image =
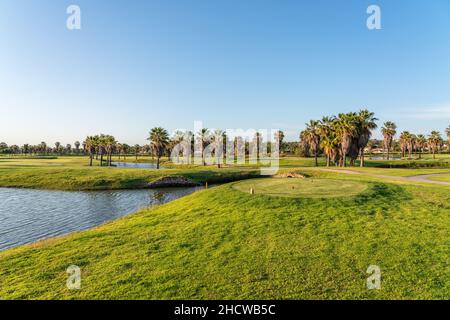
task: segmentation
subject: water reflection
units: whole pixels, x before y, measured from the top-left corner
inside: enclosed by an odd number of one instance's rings
[[[125,162],[112,162],[112,165],[122,168],[133,168],[140,169],[144,168],[156,169],[157,167],[158,166],[154,163],[143,163]],[[164,167],[160,166],[160,169],[164,169]]]
[[[75,192],[0,188],[0,250],[2,250],[48,237],[60,235],[75,231],[87,229],[136,211],[142,208],[165,203],[193,192],[198,188],[168,188],[145,190],[121,190],[109,191]]]

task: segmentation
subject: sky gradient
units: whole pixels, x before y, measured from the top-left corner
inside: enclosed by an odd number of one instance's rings
[[[285,131],[288,140],[294,140],[309,119],[366,108],[375,112],[380,121],[392,120],[398,124],[399,129],[426,134],[435,129],[443,132],[450,123],[450,0],[389,1],[341,0],[276,1],[272,0],[170,0],[128,1],[74,0],[70,1],[40,0],[1,0],[0,5],[0,109],[1,113],[0,140],[12,144],[48,142],[72,143],[90,134],[105,133],[114,135],[120,142],[144,144],[150,128],[161,125],[171,131],[178,128],[193,129],[194,120],[201,120],[207,128],[278,128]],[[71,4],[79,5],[82,12],[82,30],[70,31],[66,28],[66,8]],[[382,14],[382,30],[368,30],[366,26],[366,9],[371,4],[380,5]]]

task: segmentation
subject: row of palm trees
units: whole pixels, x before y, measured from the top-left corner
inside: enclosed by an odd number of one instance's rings
[[[5,142],[0,142],[0,154],[41,154],[48,155],[53,154],[58,155],[79,154],[83,153],[80,142],[75,140],[74,149],[71,144],[67,144],[64,146],[59,142],[55,142],[54,147],[49,146],[46,142],[42,142],[38,145],[24,144],[21,146],[16,145],[12,145],[8,146]]]
[[[306,129],[300,133],[300,141],[304,148],[309,148],[313,153],[315,160],[315,165],[318,166],[318,155],[321,150],[326,158],[327,167],[333,164],[344,167],[350,158],[350,164],[354,165],[355,161],[359,156],[361,160],[361,166],[364,166],[364,151],[370,139],[373,130],[377,128],[376,119],[374,113],[367,110],[362,110],[358,112],[342,113],[337,116],[324,117],[320,120],[312,120],[306,124]]]
[[[413,134],[408,131],[404,131],[400,133],[398,141],[402,153],[402,157],[405,157],[408,151],[408,158],[412,159],[412,155],[415,151],[419,154],[419,158],[421,158],[423,152],[426,150],[430,151],[433,155],[434,160],[436,157],[436,153],[441,150],[444,144],[444,140],[439,131],[432,131],[428,137],[422,134]],[[387,155],[387,159],[389,160],[389,153],[392,148],[395,136],[397,132],[397,126],[392,122],[388,121],[382,126],[383,142],[384,149]],[[446,134],[448,139],[448,150],[450,153],[450,125],[446,130]]]
[[[402,157],[406,157],[406,152],[408,152],[408,158],[412,159],[412,153],[417,152],[420,158],[426,147],[433,155],[433,159],[437,158],[436,157],[436,153],[443,147],[444,141],[438,131],[432,131],[428,138],[421,134],[416,135],[411,133],[407,131],[403,131],[400,135],[399,140],[400,147],[402,152]],[[448,133],[450,139],[450,134]]]
[[[346,166],[348,157],[350,160],[350,165],[354,165],[357,158],[360,157],[360,166],[365,166],[365,150],[369,143],[372,133],[377,127],[376,120],[374,113],[367,110],[362,110],[358,112],[342,113],[337,116],[327,117],[323,117],[322,120],[312,120],[306,124],[306,129],[300,133],[300,142],[303,148],[311,150],[315,159],[315,165],[318,166],[318,156],[321,151],[325,155],[327,167],[333,164],[343,167]],[[421,134],[416,135],[404,130],[400,135],[398,140],[402,153],[402,157],[405,157],[407,151],[410,159],[413,152],[418,152],[420,158],[425,149],[431,152],[434,159],[437,152],[443,148],[444,141],[438,131],[434,131],[427,137]],[[381,130],[383,137],[383,148],[388,160],[394,145],[397,128],[396,124],[390,121],[383,123]],[[448,147],[450,153],[450,125],[446,130],[448,141]]]

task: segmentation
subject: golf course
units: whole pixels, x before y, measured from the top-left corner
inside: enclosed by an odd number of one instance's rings
[[[30,157],[0,157],[0,188],[9,188],[95,192],[99,190],[145,189],[147,184],[162,177],[181,176],[205,187],[191,194],[164,204],[151,206],[90,229],[19,246],[0,252],[0,299],[450,299],[450,285],[450,228],[450,167],[386,168],[386,160],[375,161],[367,160],[366,167],[329,168],[322,166],[315,167],[313,158],[287,157],[280,159],[280,170],[274,177],[260,176],[257,164],[217,168],[212,166],[171,166],[162,159],[162,169],[137,169],[88,165],[87,157],[78,156]],[[71,264],[81,268],[81,290],[69,290],[66,285],[67,269]],[[367,268],[375,264],[381,269],[381,289],[367,290]],[[437,160],[425,157],[415,163],[429,163]],[[437,161],[450,161],[450,157],[441,154]],[[152,161],[144,158],[140,162]]]

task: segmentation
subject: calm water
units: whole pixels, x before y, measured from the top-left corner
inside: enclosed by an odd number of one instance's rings
[[[2,250],[23,244],[37,241],[44,238],[61,235],[75,231],[84,230],[101,224],[107,221],[113,220],[142,208],[167,202],[194,192],[200,188],[170,188],[146,190],[127,190],[80,192],[73,192],[4,188],[0,188],[0,250]]]
[[[369,158],[371,160],[388,160],[385,157],[381,156],[374,156]],[[389,160],[402,160],[402,158],[394,157],[390,156]]]
[[[125,162],[112,162],[113,165],[117,167],[126,168],[147,168],[156,169],[157,167],[156,163],[143,163]],[[161,169],[165,169],[161,166],[160,167]]]

